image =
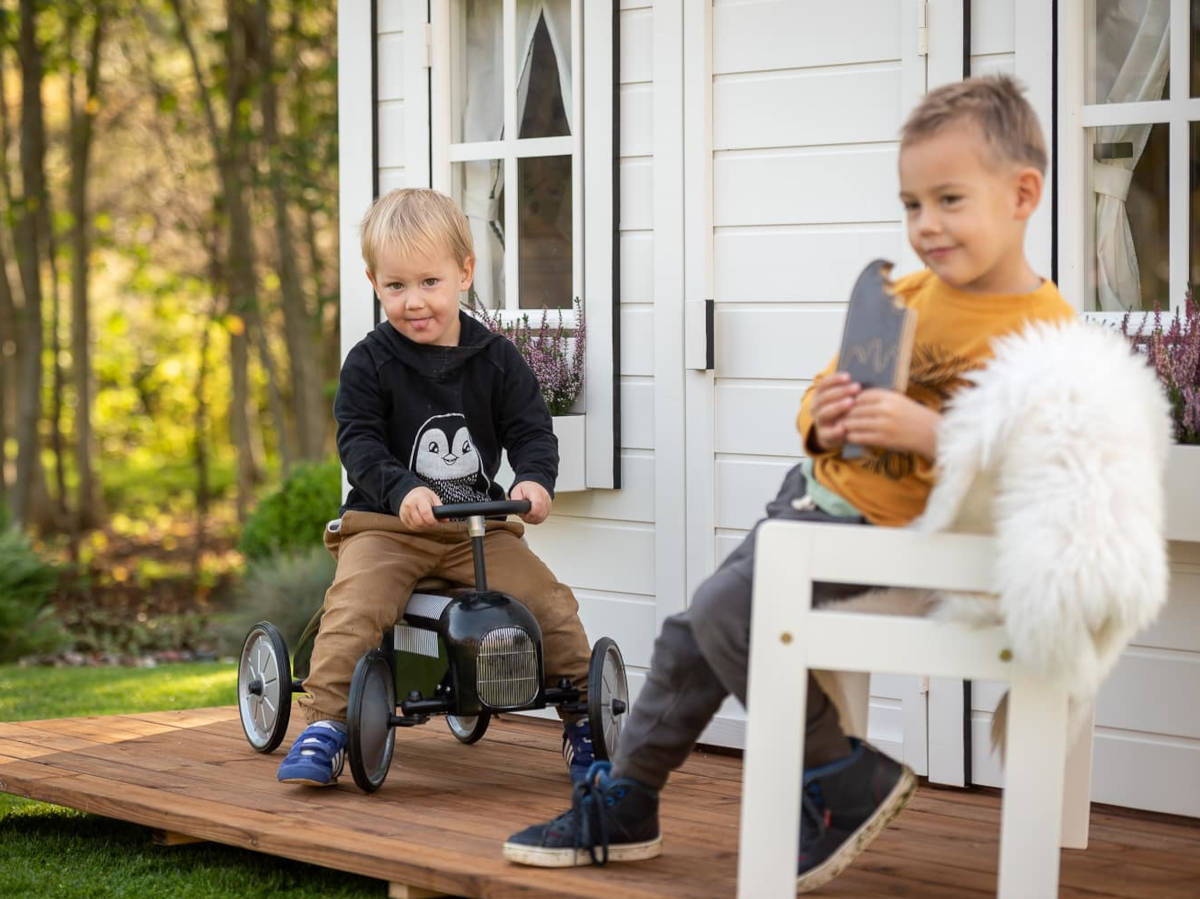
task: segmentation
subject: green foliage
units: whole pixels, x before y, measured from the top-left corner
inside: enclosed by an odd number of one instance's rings
[[[61,570],[40,557],[23,534],[13,529],[2,529],[0,533],[0,662],[16,660],[22,656],[54,649],[64,641],[64,633],[58,622],[54,620],[49,602],[59,580]]]
[[[246,523],[239,545],[241,551],[248,559],[259,559],[276,553],[309,548],[320,543],[325,525],[336,514],[340,504],[340,468],[337,461],[332,459],[324,462],[298,465],[276,490],[261,500]]]
[[[326,590],[332,581],[335,565],[331,555],[321,546],[294,553],[282,553],[257,560],[249,565],[244,579],[235,589],[232,600],[232,610],[218,635],[221,649],[231,653],[239,650],[246,633],[253,624],[261,620],[268,620],[279,629],[292,653],[303,661],[310,647],[299,647],[299,640],[312,615],[321,607]]]

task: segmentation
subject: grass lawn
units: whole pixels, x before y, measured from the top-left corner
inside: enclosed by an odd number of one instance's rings
[[[380,897],[387,893],[383,882],[239,849],[208,843],[161,848],[152,844],[147,829],[131,824],[0,793],[0,897],[290,897]],[[104,668],[24,668],[0,665],[0,720],[8,721],[191,708],[233,704],[237,671],[232,664],[196,663],[171,665],[150,669]]]

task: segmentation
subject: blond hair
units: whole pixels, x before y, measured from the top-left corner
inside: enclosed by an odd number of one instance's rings
[[[360,226],[362,255],[370,272],[375,273],[381,251],[391,249],[406,257],[417,255],[431,256],[447,251],[460,267],[464,266],[467,258],[473,256],[473,243],[468,221],[455,202],[445,194],[429,189],[410,188],[393,190],[375,200],[364,216]]]
[[[1043,134],[1035,113],[1015,79],[1005,75],[970,78],[942,86],[930,92],[911,113],[901,129],[901,149],[934,135],[957,123],[970,122],[977,126],[996,161],[1032,167],[1045,175],[1047,156]]]

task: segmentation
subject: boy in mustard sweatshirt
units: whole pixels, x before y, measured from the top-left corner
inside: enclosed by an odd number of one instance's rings
[[[894,283],[895,294],[918,313],[908,390],[864,389],[838,370],[836,360],[817,376],[802,401],[797,423],[808,456],[787,474],[777,497],[766,507],[767,518],[904,526],[921,513],[934,481],[940,411],[968,372],[987,364],[992,340],[1036,320],[1059,320],[1075,315],[1053,283],[1034,272],[1023,253],[1025,228],[1041,197],[1046,161],[1044,141],[1035,114],[1011,78],[973,78],[934,90],[914,110],[902,129],[899,163],[900,189],[910,243],[927,268]],[[555,867],[652,858],[662,851],[657,814],[658,794],[730,692],[745,703],[756,527],[699,589],[687,610],[666,620],[656,641],[651,667],[612,762],[595,763],[564,814],[513,835],[504,845],[504,856],[518,863]],[[842,731],[834,705],[809,675],[797,890],[814,890],[839,874],[905,805],[916,786],[912,770]],[[826,602],[864,588],[817,584],[813,601]],[[868,446],[871,452],[850,461],[840,456],[844,443]]]

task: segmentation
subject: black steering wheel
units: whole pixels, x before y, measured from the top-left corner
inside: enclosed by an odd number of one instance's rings
[[[526,513],[531,509],[531,503],[527,500],[500,500],[481,502],[449,504],[432,507],[432,514],[439,520],[461,519],[475,516],[492,517]]]

